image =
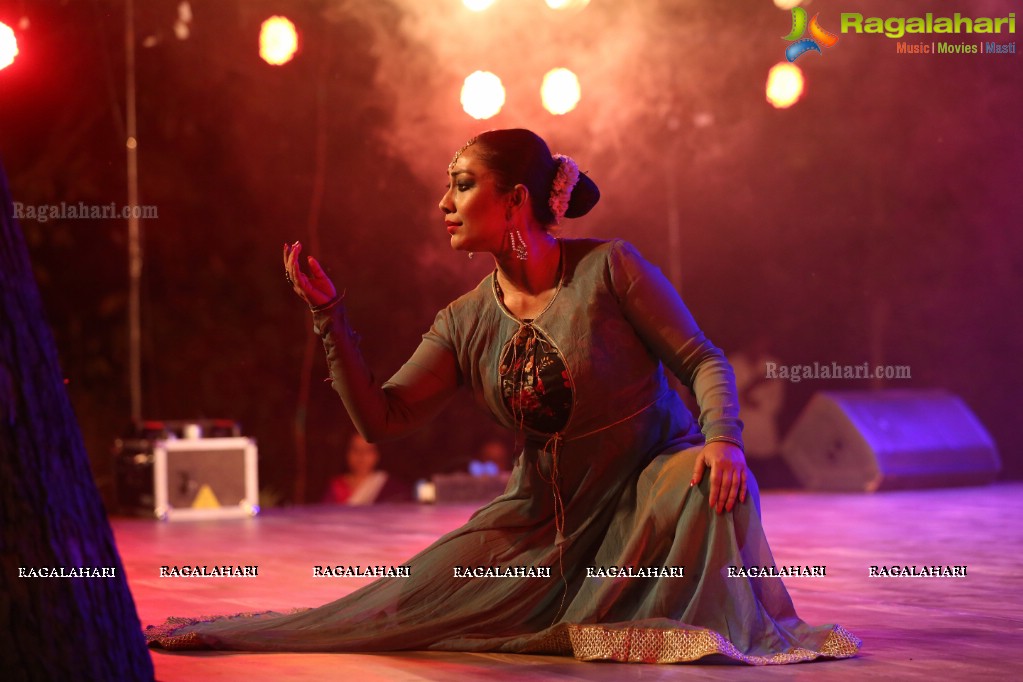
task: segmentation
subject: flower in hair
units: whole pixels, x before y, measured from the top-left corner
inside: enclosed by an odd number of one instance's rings
[[[548,203],[554,217],[554,223],[558,224],[565,214],[570,202],[571,194],[579,179],[579,170],[577,164],[567,155],[556,154],[552,156],[558,164],[557,172],[552,183],[550,198]]]

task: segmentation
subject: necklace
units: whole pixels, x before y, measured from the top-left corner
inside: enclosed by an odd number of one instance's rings
[[[564,263],[565,259],[563,241],[557,240],[559,252],[559,258],[557,267],[555,273],[555,286],[554,291],[550,298],[546,303],[542,310],[532,317],[527,319],[518,317],[509,309],[505,303],[504,293],[499,281],[497,268],[492,276],[494,295],[502,311],[518,322],[528,324],[539,318],[542,315],[552,306],[558,295],[562,286],[564,277]]]

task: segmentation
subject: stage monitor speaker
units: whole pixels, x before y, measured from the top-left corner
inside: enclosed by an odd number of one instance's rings
[[[938,390],[818,391],[803,411],[782,443],[782,455],[804,486],[814,490],[861,491],[986,484],[994,480],[1000,470],[1000,459],[991,437],[965,404],[951,393]]]
[[[156,441],[153,454],[153,486],[155,493],[154,513],[158,519],[169,520],[237,518],[257,515],[259,511],[257,459],[257,447],[251,438],[233,437],[229,438],[194,438]]]

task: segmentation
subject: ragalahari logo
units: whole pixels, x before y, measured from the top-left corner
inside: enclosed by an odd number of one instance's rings
[[[801,7],[794,7],[792,11],[792,29],[789,35],[782,38],[793,43],[785,51],[787,61],[793,62],[800,56],[809,51],[815,51],[822,55],[821,46],[826,47],[834,46],[838,41],[838,36],[822,28],[818,22],[818,13],[808,22],[806,10]],[[802,37],[808,28],[811,38]]]

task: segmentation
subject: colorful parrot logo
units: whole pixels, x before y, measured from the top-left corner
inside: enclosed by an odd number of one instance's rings
[[[800,7],[796,7],[792,10],[792,31],[782,39],[792,42],[785,52],[788,62],[794,62],[798,57],[811,50],[821,54],[821,46],[830,47],[838,43],[838,36],[822,28],[818,22],[818,13],[808,22],[806,9]],[[808,27],[812,38],[802,38]]]

